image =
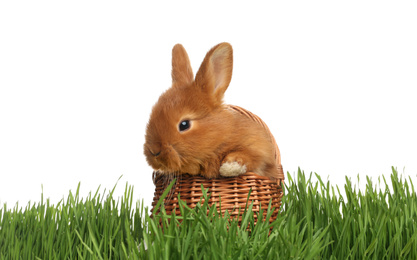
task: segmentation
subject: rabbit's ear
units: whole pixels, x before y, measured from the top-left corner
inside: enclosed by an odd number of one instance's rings
[[[207,53],[205,58],[200,67],[195,79],[197,86],[204,88],[214,97],[216,102],[222,102],[223,96],[230,83],[232,75],[233,63],[233,51],[232,46],[228,43],[220,43],[214,47]]]
[[[180,44],[176,44],[173,48],[172,53],[172,77],[173,85],[184,85],[188,84],[192,82],[194,77],[190,63],[188,55],[184,47]]]

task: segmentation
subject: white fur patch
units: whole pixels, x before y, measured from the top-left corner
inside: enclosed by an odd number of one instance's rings
[[[246,165],[241,165],[237,162],[226,162],[222,164],[219,171],[220,171],[220,175],[224,176],[225,177],[231,177],[238,176],[242,174],[246,173]]]

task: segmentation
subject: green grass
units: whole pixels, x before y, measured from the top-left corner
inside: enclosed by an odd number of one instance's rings
[[[162,214],[151,219],[141,203],[137,202],[133,205],[133,187],[126,184],[124,197],[113,198],[113,190],[106,195],[98,190],[84,199],[79,197],[79,185],[75,194],[70,193],[67,199],[62,201],[57,205],[50,205],[48,200],[21,208],[17,205],[11,210],[4,205],[0,212],[0,259],[279,259],[417,259],[417,198],[411,179],[407,180],[399,177],[394,167],[389,180],[382,176],[382,183],[374,184],[368,177],[365,190],[356,190],[348,178],[342,190],[333,186],[316,175],[317,181],[312,181],[312,175],[307,176],[299,170],[297,176],[287,175],[285,194],[282,208],[278,217],[273,223],[263,222],[254,225],[250,204],[248,208],[248,214],[243,214],[243,223],[240,229],[236,221],[218,215],[216,209],[203,203],[192,209],[184,205],[180,208],[183,216],[179,217]],[[376,187],[389,183],[383,191]],[[251,226],[251,233],[245,228]],[[204,196],[211,196],[206,192]]]

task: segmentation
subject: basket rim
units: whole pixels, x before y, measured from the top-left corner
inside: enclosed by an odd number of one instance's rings
[[[220,176],[213,178],[207,178],[199,174],[195,175],[187,174],[189,173],[183,174],[166,174],[156,171],[154,171],[152,175],[152,179],[155,186],[159,180],[163,178],[173,179],[177,177],[177,183],[189,179],[193,179],[196,181],[204,181],[211,182],[226,183],[231,182],[237,179],[251,179],[260,180],[272,183],[276,183],[280,187],[282,187],[284,183],[284,180],[280,180],[276,181],[266,176],[260,175],[254,172],[247,172],[243,174],[237,176],[231,177]]]

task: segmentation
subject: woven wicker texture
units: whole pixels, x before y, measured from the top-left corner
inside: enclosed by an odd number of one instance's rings
[[[220,196],[221,198],[221,208],[220,210],[223,214],[227,209],[231,216],[235,216],[243,214],[239,210],[245,208],[250,190],[252,190],[249,199],[249,203],[253,202],[253,211],[256,219],[256,214],[262,207],[265,216],[270,200],[274,209],[270,221],[276,220],[281,203],[281,199],[283,195],[281,186],[284,182],[284,175],[281,163],[281,158],[279,149],[273,136],[264,122],[258,117],[252,113],[240,107],[228,105],[227,108],[244,115],[250,118],[264,127],[270,135],[271,141],[275,147],[275,156],[279,173],[277,180],[272,180],[267,177],[261,176],[251,172],[235,177],[221,177],[209,179],[200,176],[184,174],[180,175],[164,175],[153,172],[153,181],[155,185],[155,192],[152,206],[154,208],[162,194],[173,179],[177,178],[176,182],[168,195],[164,200],[165,209],[168,215],[174,210],[176,215],[180,215],[178,200],[178,193],[180,197],[189,207],[194,208],[201,199],[202,194],[201,185],[211,193],[209,205],[215,203],[219,206]]]

